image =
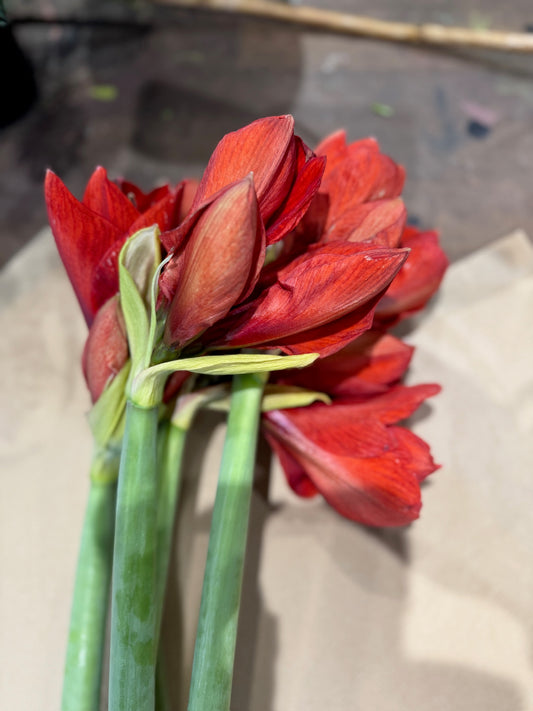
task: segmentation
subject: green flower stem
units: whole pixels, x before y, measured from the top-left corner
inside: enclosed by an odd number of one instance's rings
[[[237,629],[254,467],[258,428],[263,390],[268,373],[234,376],[231,405],[210,534],[193,665],[188,711],[229,711],[230,705]]]
[[[141,408],[129,401],[127,405],[126,420],[118,484],[115,540],[113,566],[109,700],[109,711],[154,711],[156,649],[156,606],[154,600],[156,589],[157,500],[158,490],[157,463],[157,441],[158,407]]]
[[[171,707],[168,691],[168,687],[164,655],[160,647],[158,651],[158,659],[156,669],[155,709],[155,711],[170,711]]]
[[[182,476],[182,457],[187,431],[169,422],[164,422],[161,427],[165,430],[162,434],[165,439],[159,466],[160,477],[157,516],[157,553],[156,576],[156,629],[159,636],[162,615],[171,553],[174,522]]]
[[[116,484],[110,480],[102,484],[92,480],[82,532],[74,589],[67,649],[61,711],[96,711],[99,707],[100,689],[111,571],[115,509]],[[101,463],[95,459],[92,470],[101,469]]]
[[[157,607],[156,614],[156,628],[158,644],[158,654],[156,670],[155,711],[167,711],[171,708],[168,695],[166,671],[164,654],[160,643],[161,627],[172,544],[172,537],[175,517],[181,484],[182,474],[182,457],[187,431],[183,428],[176,426],[169,421],[164,421],[159,428],[159,474],[160,478],[157,517],[157,543],[156,590],[155,603]]]

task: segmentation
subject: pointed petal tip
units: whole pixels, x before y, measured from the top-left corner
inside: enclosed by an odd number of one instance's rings
[[[397,250],[402,256],[402,264],[406,261],[408,257],[411,252],[411,248],[409,247],[400,247],[402,248],[397,248]]]
[[[97,181],[108,182],[108,176],[107,169],[101,165],[97,165],[92,172],[88,182],[88,187],[92,182]]]
[[[219,206],[229,199],[230,200],[236,200],[238,205],[241,200],[243,200],[249,203],[252,200],[256,200],[255,186],[252,172],[240,180],[236,181],[220,191],[218,195],[208,208],[215,206],[218,201]]]
[[[59,177],[52,169],[48,168],[47,167],[45,174],[45,188],[51,184],[53,182],[57,181],[62,183],[61,179]]]
[[[56,181],[60,180],[56,174],[52,170],[48,168],[45,173],[44,186],[45,201],[46,201],[48,205],[49,194],[53,187],[55,183],[56,185]]]
[[[55,172],[50,169],[47,169],[44,184],[44,195],[47,208],[49,211],[49,220],[52,220],[50,211],[55,208],[59,208],[59,203],[66,199],[74,199],[72,195],[62,180]]]
[[[426,397],[432,397],[437,395],[441,393],[442,391],[442,387],[440,384],[434,383],[430,383],[425,385],[425,386]]]
[[[289,124],[289,125],[293,127],[295,122],[294,117],[290,114],[279,115],[278,119],[282,120]]]

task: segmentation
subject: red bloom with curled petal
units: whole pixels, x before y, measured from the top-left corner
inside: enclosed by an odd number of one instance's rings
[[[410,415],[427,398],[441,390],[438,385],[422,385],[411,387],[397,385],[385,393],[349,402],[335,402],[331,405],[319,403],[304,408],[273,411],[264,415],[263,422],[266,436],[280,460],[290,485],[298,495],[309,497],[319,493],[342,515],[352,520],[371,526],[400,526],[415,520],[419,515],[421,505],[420,482],[437,468],[426,443],[407,429],[396,424]]]
[[[127,340],[116,295],[118,291],[118,255],[127,237],[142,228],[157,224],[161,230],[171,229],[179,223],[192,198],[190,193],[194,186],[193,181],[185,181],[175,188],[164,186],[146,194],[133,184],[123,181],[119,187],[108,179],[105,169],[98,167],[90,178],[81,202],[76,199],[54,173],[48,170],[45,182],[45,195],[49,219],[58,250],[91,331],[84,352],[83,367],[93,401],[98,398],[109,379],[117,373],[127,360],[128,354]]]
[[[164,336],[167,344],[178,348],[226,315],[230,308],[244,301],[256,283],[264,263],[266,246],[280,240],[298,224],[316,193],[324,170],[325,159],[316,157],[294,133],[294,121],[290,115],[260,119],[241,129],[225,136],[215,149],[197,189],[189,214],[180,226],[161,235],[161,240],[166,250],[174,256],[160,278],[161,292],[168,305],[168,318]],[[186,301],[192,304],[194,292],[198,310],[204,311],[196,329],[191,326],[190,332],[185,339],[181,325]],[[211,285],[223,282],[228,293],[223,301],[229,308],[219,308]],[[192,285],[192,271],[183,272],[183,265],[195,251],[196,287]],[[235,186],[244,185],[245,180],[249,188],[238,197]],[[206,218],[214,210],[221,214],[218,222]],[[233,228],[231,211],[239,214],[237,228]],[[200,242],[211,245],[209,252],[198,246]],[[258,239],[259,232],[264,232],[264,238]],[[240,284],[243,274],[247,283]],[[228,206],[230,199],[233,204],[231,210]],[[227,191],[233,191],[231,200]]]
[[[252,172],[260,213],[266,228],[267,245],[277,241],[294,228],[306,211],[320,184],[325,165],[324,158],[316,156],[294,133],[294,119],[289,115],[260,119],[237,131],[226,135],[217,146],[211,157],[196,194],[192,208],[193,212],[206,202],[210,197],[229,184],[242,179]]]
[[[251,227],[257,219],[264,225],[267,246],[280,240],[297,226],[316,194],[324,167],[324,158],[315,156],[294,134],[292,117],[282,116],[259,120],[225,137],[215,149],[197,191],[189,215],[177,229],[162,235],[162,243],[174,256],[160,279],[161,292],[169,305],[165,343],[179,349],[197,337],[200,345],[208,349],[245,347],[278,348],[287,353],[317,352],[326,356],[371,327],[374,307],[407,257],[407,252],[385,243],[367,244],[359,240],[312,245],[285,261],[263,268],[264,249],[259,246],[256,228]],[[228,200],[228,191],[235,185],[240,185],[248,174],[253,186],[257,216],[245,215],[250,198],[230,209],[240,212],[236,228],[206,227],[206,215]],[[381,190],[381,181],[390,182],[390,162],[377,151],[372,186],[364,195]],[[402,206],[395,203],[391,215],[377,217],[366,230],[364,214],[356,225],[362,235],[390,220],[402,220]],[[192,273],[183,266],[193,250],[196,255],[194,288]],[[202,317],[185,315],[185,304],[202,312]],[[224,283],[225,297],[221,300],[213,297],[220,284]],[[198,248],[199,240],[211,245],[210,251]],[[238,266],[237,255],[247,264],[242,269]],[[373,155],[377,147],[373,144],[366,152]],[[242,289],[243,274],[250,288]],[[190,324],[183,333],[184,318]],[[378,172],[386,166],[385,177]]]
[[[406,217],[404,205],[398,197],[403,185],[404,170],[381,152],[372,138],[347,146],[343,132],[326,139],[317,149],[327,160],[323,181],[313,198],[311,189],[302,190],[310,207],[290,233],[285,234],[275,260],[262,269],[255,291],[246,302],[234,306],[226,318],[205,334],[202,340],[205,347],[224,348],[247,347],[278,348],[287,353],[318,352],[323,357],[335,352],[371,327],[376,306],[407,258],[408,252],[399,247]],[[287,158],[286,140],[278,152],[261,165],[260,174],[286,175],[279,168],[279,154]],[[211,185],[211,173],[208,169],[195,199],[201,203],[204,179]],[[267,132],[279,129],[280,124],[269,119],[261,129]],[[172,333],[167,331],[167,343],[172,343]],[[242,153],[247,156],[253,153],[245,148]],[[262,182],[271,184],[271,177]],[[266,148],[261,155],[266,159]]]
[[[306,234],[311,235],[311,241],[322,243],[342,241],[393,248],[402,247],[410,249],[409,256],[376,308],[376,322],[388,327],[421,309],[438,289],[448,265],[448,260],[440,246],[437,233],[433,231],[422,232],[412,227],[405,227],[406,210],[399,197],[405,177],[403,168],[381,153],[376,142],[370,138],[347,145],[344,131],[340,131],[326,138],[316,149],[317,154],[327,157],[327,165],[319,192],[311,208],[297,229],[293,249],[306,240]]]
[[[401,386],[401,380],[409,365],[414,349],[391,335],[375,331],[369,331],[335,354],[317,361],[306,369],[285,371],[271,375],[272,382],[327,393],[332,399],[332,405],[316,404],[305,408],[270,412],[263,415],[263,425],[268,439],[279,458],[290,485],[297,494],[307,497],[320,493],[342,515],[368,525],[385,526],[403,525],[417,518],[421,505],[420,482],[437,468],[426,442],[396,423],[411,415],[425,399],[439,392],[439,385]]]
[[[107,179],[106,169],[99,167],[94,172],[88,184],[82,202],[78,201],[52,171],[47,172],[45,183],[45,196],[49,220],[59,253],[79,301],[87,323],[91,324],[99,308],[118,291],[118,254],[128,236],[145,227],[157,224],[162,231],[171,229],[179,223],[183,215],[182,199],[186,181],[173,189],[166,186],[146,195],[130,183],[123,183],[126,194],[114,183]],[[142,211],[126,196],[131,195],[142,207]]]

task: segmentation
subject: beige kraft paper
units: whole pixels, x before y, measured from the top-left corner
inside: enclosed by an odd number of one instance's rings
[[[237,711],[533,711],[532,628],[533,624],[533,247],[524,234],[517,232],[451,266],[439,297],[404,337],[417,348],[408,382],[440,382],[445,389],[413,418],[413,430],[429,441],[442,468],[425,485],[422,518],[406,530],[372,531],[343,520],[320,500],[300,501],[288,491],[278,464],[273,463],[268,500],[264,495],[268,454],[261,444],[257,486],[254,492],[232,708]],[[65,643],[79,535],[88,488],[87,470],[92,444],[85,416],[89,403],[79,364],[86,328],[47,229],[8,265],[0,277],[0,357],[2,377],[1,437],[2,489],[0,517],[1,564],[0,709],[19,711],[58,711],[60,702]],[[175,548],[164,635],[175,710],[186,697],[186,683],[177,676],[178,639],[184,640],[181,655],[185,681],[189,672],[212,501],[224,431],[218,415],[203,416],[186,451],[187,473],[180,508],[179,543]]]

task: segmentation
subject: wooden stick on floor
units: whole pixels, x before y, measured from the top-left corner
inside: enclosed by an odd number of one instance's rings
[[[446,26],[435,24],[418,24],[384,21],[362,16],[300,5],[289,5],[269,0],[153,0],[159,4],[184,8],[219,11],[247,15],[318,28],[324,30],[393,41],[445,46],[457,46],[483,48],[512,52],[533,52],[533,34]]]

